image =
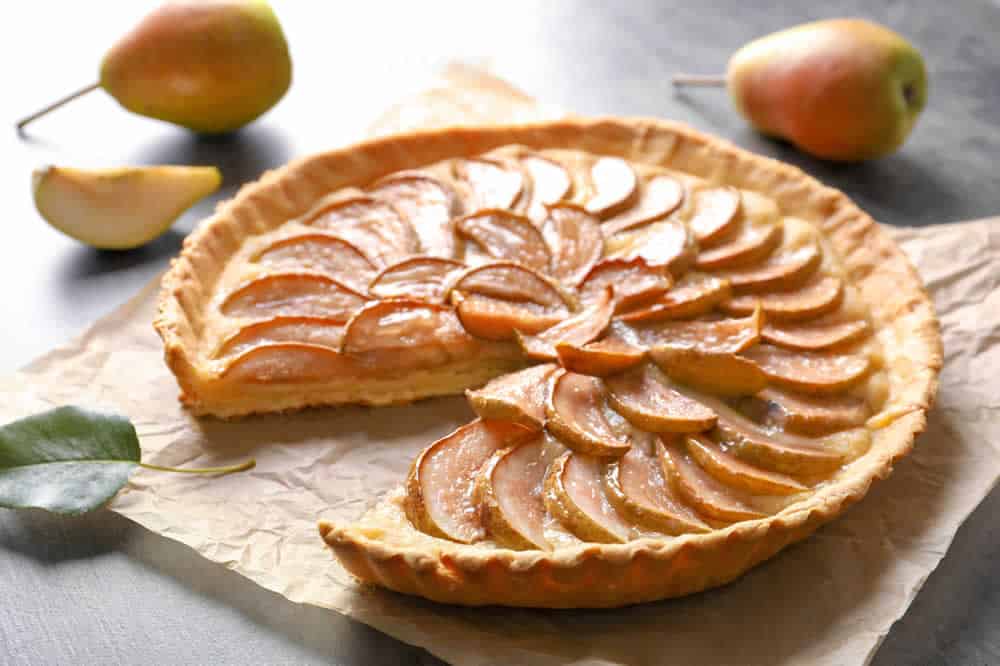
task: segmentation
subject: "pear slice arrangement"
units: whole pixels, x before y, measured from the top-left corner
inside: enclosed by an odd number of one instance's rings
[[[385,168],[308,198],[291,213],[256,225],[212,279],[209,296],[195,302],[204,323],[196,347],[184,350],[197,371],[177,373],[186,403],[196,412],[224,416],[342,403],[389,404],[463,392],[477,419],[430,444],[414,460],[405,483],[375,506],[356,527],[321,528],[326,538],[354,574],[406,591],[452,600],[440,585],[421,582],[446,568],[460,576],[473,559],[487,578],[508,567],[579,574],[570,553],[630,553],[651,543],[670,550],[697,538],[755,530],[797,510],[847,476],[873,444],[872,418],[884,410],[891,383],[877,321],[836,248],[804,211],[745,184],[651,163],[528,141],[476,151],[427,150],[428,161],[401,160],[396,172]],[[484,582],[482,592],[462,603],[491,603],[500,588]],[[404,584],[393,577],[405,569],[417,577]],[[530,593],[513,587],[502,595]]]

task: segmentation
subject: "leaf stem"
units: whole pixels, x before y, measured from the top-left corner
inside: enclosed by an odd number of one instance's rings
[[[222,475],[249,470],[256,466],[256,460],[252,458],[244,462],[236,465],[219,467],[197,468],[181,468],[157,465],[148,463],[140,462],[138,466],[148,469],[158,471],[181,473],[213,475],[212,474]]]
[[[42,116],[100,87],[100,83],[95,82],[70,94],[63,97],[35,112],[17,121],[16,128],[19,132],[27,125]]]
[[[708,75],[686,74],[682,73],[673,75],[672,80],[673,85],[679,87],[689,86],[712,87],[725,87],[727,78],[723,75]]]

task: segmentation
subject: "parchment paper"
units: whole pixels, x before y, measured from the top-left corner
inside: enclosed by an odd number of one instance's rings
[[[175,381],[161,361],[161,345],[151,327],[158,285],[151,284],[80,337],[40,358],[15,375],[0,380],[0,420],[7,421],[61,403],[102,405],[126,412],[137,425],[146,462],[174,465],[219,465],[255,456],[259,465],[250,473],[208,478],[140,471],[111,505],[111,509],[294,601],[332,608],[457,664],[642,663],[728,664],[785,663],[836,664],[866,663],[944,554],[961,523],[996,483],[1000,466],[1000,289],[1000,219],[893,232],[930,287],[943,325],[946,358],[937,405],[914,453],[845,516],[727,587],[687,598],[611,611],[563,612],[451,608],[378,590],[358,588],[326,551],[314,527],[318,519],[352,519],[403,478],[411,458],[422,446],[472,417],[462,398],[436,400],[405,407],[316,409],[289,416],[256,417],[234,422],[193,418],[177,405]],[[377,123],[374,131],[511,117],[524,120],[553,114],[504,83],[469,68],[450,69],[444,84],[394,108]]]

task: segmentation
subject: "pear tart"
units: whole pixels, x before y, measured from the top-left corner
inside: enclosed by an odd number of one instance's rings
[[[222,417],[343,403],[387,404],[465,391],[478,418],[432,444],[414,459],[408,478],[353,524],[320,524],[320,534],[345,567],[359,579],[442,602],[547,607],[608,607],[672,597],[726,583],[841,513],[910,450],[933,398],[941,359],[940,335],[930,302],[912,266],[878,226],[843,195],[794,169],[675,124],[654,120],[577,119],[514,127],[453,128],[376,140],[292,163],[245,188],[192,236],[166,276],[157,325],[184,402],[196,413]]]

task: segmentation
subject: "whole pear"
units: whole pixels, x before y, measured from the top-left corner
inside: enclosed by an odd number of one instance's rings
[[[885,27],[860,19],[833,19],[804,24],[752,41],[734,53],[728,64],[726,82],[738,110],[760,131],[789,141],[804,151],[828,160],[857,161],[879,157],[893,152],[904,142],[927,101],[927,77],[924,62],[919,52],[904,38]]]
[[[173,2],[156,9],[111,48],[103,60],[100,71],[100,85],[124,107],[136,113],[174,123],[202,133],[220,133],[234,130],[252,121],[273,106],[285,94],[291,83],[291,63],[285,38],[279,22],[268,4],[262,0],[211,0],[190,2]]]

